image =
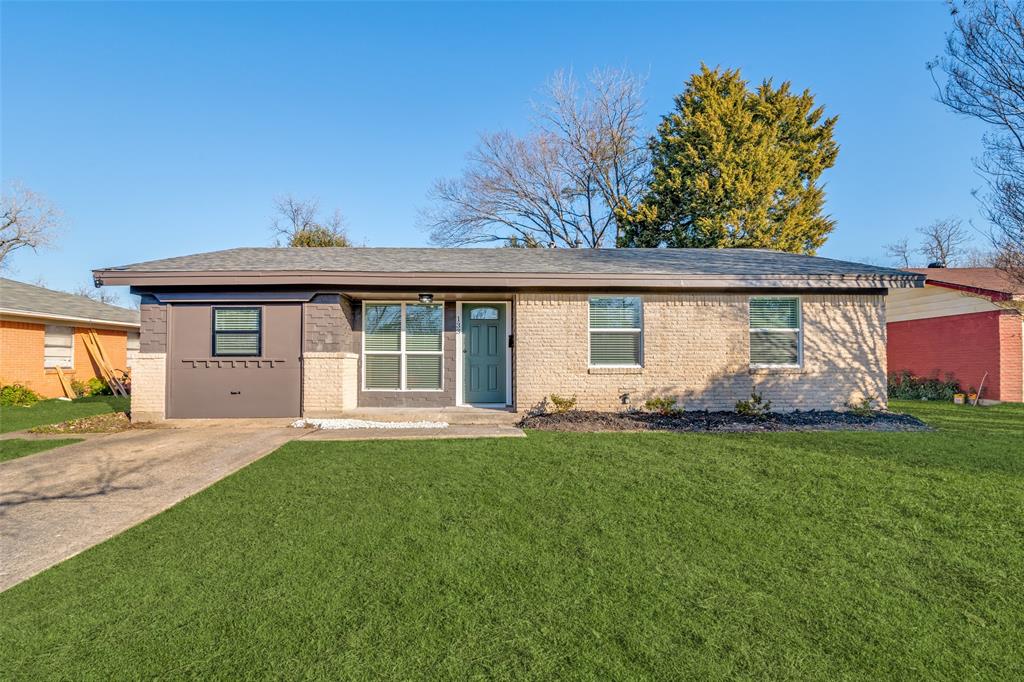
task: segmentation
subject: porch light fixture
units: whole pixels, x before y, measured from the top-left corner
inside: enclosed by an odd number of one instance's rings
[[[418,298],[419,302],[425,304],[429,304],[433,302],[433,294],[429,293],[419,293]]]

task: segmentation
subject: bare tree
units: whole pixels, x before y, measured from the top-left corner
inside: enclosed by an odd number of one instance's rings
[[[60,211],[49,202],[46,198],[21,184],[15,183],[6,188],[2,195],[3,218],[0,227],[0,271],[9,266],[9,255],[15,251],[26,247],[37,250],[51,245],[57,236],[62,217]]]
[[[985,154],[974,163],[987,181],[987,191],[980,195],[986,214],[993,226],[991,238],[998,252],[997,265],[1024,283],[1024,2],[1003,0],[952,0],[953,29],[947,36],[945,57],[928,64],[934,76],[939,69],[947,76],[944,83],[935,82],[939,89],[939,100],[955,111],[982,121],[992,126],[983,139]]]
[[[102,289],[89,285],[82,285],[69,292],[75,295],[82,296],[101,303],[113,305],[120,305],[120,299],[117,293],[108,289]]]
[[[897,265],[905,268],[912,267],[912,256],[913,250],[909,243],[909,240],[906,236],[893,242],[883,246],[884,255],[896,262]]]
[[[644,106],[642,98],[643,79],[621,69],[594,70],[583,87],[570,73],[558,72],[545,84],[545,102],[534,106],[536,117],[532,132],[521,137],[505,132],[484,134],[468,157],[468,166],[460,178],[438,180],[430,194],[435,206],[423,213],[422,222],[430,230],[432,242],[451,246],[501,241],[516,246],[530,245],[576,247],[598,247],[614,243],[617,231],[615,208],[627,201],[636,202],[645,185],[649,154],[638,133]]]
[[[936,221],[926,226],[917,228],[917,232],[921,235],[921,244],[916,251],[927,259],[927,265],[934,263],[940,263],[944,266],[954,266],[963,254],[965,245],[969,242],[969,238],[962,225],[962,221],[953,217]]]
[[[971,247],[964,250],[962,255],[959,259],[958,266],[968,268],[989,268],[996,267],[998,257],[998,253],[991,250],[974,247]]]
[[[289,194],[275,199],[275,215],[271,227],[277,246],[302,247],[349,247],[351,243],[346,232],[342,215],[338,209],[324,219],[319,218],[320,205],[318,199],[300,200]]]

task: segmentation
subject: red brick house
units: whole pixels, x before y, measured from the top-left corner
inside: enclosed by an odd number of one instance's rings
[[[912,270],[926,275],[926,286],[921,289],[901,289],[892,291],[886,302],[888,367],[890,373],[906,370],[918,376],[955,376],[964,390],[978,389],[984,377],[983,399],[1016,402],[1024,401],[1024,323],[1021,318],[1024,307],[1024,284],[1012,281],[1006,274],[993,268],[927,268]]]
[[[85,335],[94,330],[100,345],[115,369],[126,370],[131,366],[133,354],[138,354],[140,312],[98,302],[85,297],[52,290],[0,277],[0,385],[15,383],[24,384],[47,399],[66,395],[57,374],[58,366],[68,380],[87,381],[102,374],[86,348]]]

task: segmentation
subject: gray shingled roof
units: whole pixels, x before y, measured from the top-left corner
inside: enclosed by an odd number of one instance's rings
[[[173,272],[246,272],[302,271],[428,273],[592,274],[597,275],[642,274],[663,275],[756,275],[913,277],[912,273],[865,264],[759,249],[523,249],[501,248],[236,248],[100,269],[104,271]]]
[[[135,325],[139,325],[140,315],[138,311],[98,302],[86,297],[48,289],[0,277],[0,311],[42,315],[91,321]]]

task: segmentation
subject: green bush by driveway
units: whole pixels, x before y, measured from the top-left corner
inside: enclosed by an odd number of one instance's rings
[[[22,430],[41,425],[58,423],[69,419],[73,419],[129,409],[129,399],[112,396],[91,396],[70,401],[53,399],[38,402],[29,407],[13,406],[5,407],[0,405],[0,433]]]
[[[445,441],[293,442],[172,509],[0,595],[0,668],[13,678],[219,678],[252,677],[345,679],[586,678],[1014,679],[1024,675],[1019,646],[1024,629],[1024,407],[974,408],[914,403],[902,405],[938,428],[927,433],[797,433],[749,435],[532,433],[527,439]]]

